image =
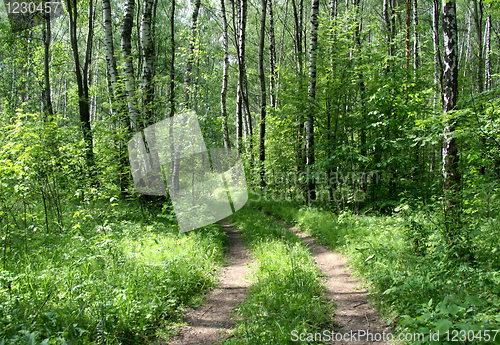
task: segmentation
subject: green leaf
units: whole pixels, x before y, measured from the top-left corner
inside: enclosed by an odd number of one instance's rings
[[[466,299],[466,301],[470,303],[472,305],[476,306],[480,306],[484,305],[485,302],[476,296],[467,296]]]
[[[447,309],[448,312],[453,315],[457,314],[460,309],[456,304],[451,304]]]
[[[436,322],[435,330],[441,334],[442,334],[449,330],[452,325],[452,322],[449,320],[447,319],[443,319]]]

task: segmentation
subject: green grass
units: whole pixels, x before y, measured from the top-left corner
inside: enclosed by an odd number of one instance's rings
[[[249,290],[249,294],[243,304],[237,309],[238,319],[238,327],[234,336],[225,342],[225,344],[293,344],[291,331],[296,330],[300,333],[314,332],[321,327],[332,326],[333,304],[328,302],[324,297],[324,287],[321,280],[321,273],[308,250],[300,239],[277,222],[274,218],[262,215],[259,211],[250,206],[246,206],[231,217],[249,245],[255,260],[255,268],[251,278],[253,283]]]
[[[140,214],[136,206],[122,203],[113,206],[102,204],[73,209],[72,217],[66,214],[67,232],[60,231],[48,233],[35,229],[39,233],[31,234],[28,242],[20,235],[12,234],[13,245],[6,253],[6,267],[0,270],[0,344],[136,344],[149,342],[177,322],[185,305],[196,302],[198,296],[216,283],[217,270],[224,258],[225,232],[216,224],[180,235],[176,225]]]
[[[500,334],[493,340],[479,339],[477,331],[500,330],[500,249],[498,241],[500,234],[498,221],[491,221],[470,225],[468,238],[463,238],[471,243],[471,256],[475,259],[469,262],[452,251],[446,244],[445,230],[440,226],[442,220],[438,214],[402,206],[399,213],[392,216],[367,216],[357,217],[350,213],[342,213],[338,217],[328,212],[308,207],[300,209],[294,206],[285,204],[275,205],[260,201],[255,206],[295,225],[314,236],[334,250],[340,251],[347,255],[357,275],[369,285],[373,299],[386,316],[394,320],[398,331],[426,333],[440,331],[441,339],[434,344],[464,344],[468,342],[447,342],[443,332],[460,332],[472,335],[475,330],[473,344],[500,344]],[[427,338],[424,343],[433,343]]]

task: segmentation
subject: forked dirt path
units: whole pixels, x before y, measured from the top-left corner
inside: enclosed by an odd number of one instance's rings
[[[335,344],[349,345],[358,344],[392,344],[387,341],[376,341],[378,336],[375,334],[380,334],[381,340],[384,338],[383,332],[387,333],[391,331],[389,327],[381,320],[376,311],[370,304],[367,291],[360,287],[360,282],[352,278],[348,267],[346,265],[348,260],[342,255],[331,251],[326,247],[320,244],[315,243],[314,238],[303,233],[297,228],[289,228],[303,240],[311,251],[319,267],[323,270],[326,275],[325,282],[327,289],[327,296],[329,300],[334,300],[336,304],[334,322],[335,320],[340,328],[334,331],[344,334],[349,333],[344,339],[335,341]],[[359,338],[360,331],[370,332],[374,338]],[[355,336],[351,338],[351,331]]]
[[[206,295],[205,302],[202,306],[188,311],[185,316],[185,321],[188,326],[181,326],[179,335],[174,338],[169,344],[178,345],[208,345],[218,342],[227,337],[228,333],[236,326],[231,314],[235,306],[243,301],[247,293],[247,288],[251,284],[244,279],[250,269],[247,264],[251,262],[250,258],[247,254],[247,250],[243,243],[240,233],[231,228],[229,224],[223,223],[224,230],[228,233],[229,241],[228,266],[222,268],[219,280],[219,286]]]

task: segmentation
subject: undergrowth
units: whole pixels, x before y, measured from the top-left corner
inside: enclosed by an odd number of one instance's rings
[[[296,207],[282,203],[278,205],[269,202],[262,201],[253,204],[267,212],[298,226],[334,250],[338,250],[347,255],[357,275],[369,284],[373,299],[386,316],[394,320],[399,332],[423,333],[426,337],[422,344],[500,344],[500,334],[495,334],[500,328],[500,249],[499,245],[500,225],[496,220],[485,220],[481,223],[469,224],[467,240],[470,244],[471,260],[466,260],[447,246],[445,230],[438,224],[444,224],[439,214],[418,207],[413,209],[407,204],[400,205],[392,216],[356,216],[348,212],[337,215],[312,207]],[[428,335],[439,331],[440,339],[433,341]]]
[[[158,330],[168,331],[169,325],[178,320],[185,305],[196,302],[195,297],[216,283],[217,269],[223,259],[225,234],[217,224],[183,234],[179,233],[177,225],[141,213],[136,206],[123,203],[106,204],[101,203],[77,206],[65,218],[67,227],[62,231],[48,232],[35,228],[30,230],[38,234],[25,239],[21,234],[11,233],[12,246],[3,255],[3,264],[0,273],[0,344],[135,344],[148,342],[158,336]]]

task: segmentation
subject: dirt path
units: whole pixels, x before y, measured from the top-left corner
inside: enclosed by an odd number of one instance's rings
[[[335,344],[341,344],[346,345],[375,343],[378,344],[391,344],[388,342],[380,341],[367,341],[366,337],[359,339],[359,331],[363,331],[372,333],[375,340],[377,339],[375,333],[379,333],[382,338],[384,333],[390,332],[390,328],[379,318],[375,309],[370,306],[367,291],[360,288],[360,282],[352,278],[348,267],[346,266],[347,260],[343,255],[332,252],[325,246],[315,243],[314,239],[301,232],[296,228],[289,228],[303,240],[310,249],[317,263],[322,269],[326,275],[326,286],[328,290],[328,300],[335,300],[336,304],[335,315],[334,319],[340,327],[342,334],[349,333],[349,341],[336,341]],[[356,336],[351,338],[351,332]]]
[[[228,266],[222,268],[219,283],[219,287],[210,292],[206,297],[206,301],[202,306],[188,311],[185,316],[185,321],[188,326],[181,326],[179,335],[169,344],[178,345],[207,345],[215,343],[225,338],[235,325],[231,314],[235,306],[243,301],[247,293],[247,288],[250,284],[245,280],[245,276],[250,270],[247,264],[251,262],[241,238],[240,233],[231,228],[229,224],[223,224],[223,226],[229,237],[229,241]]]

